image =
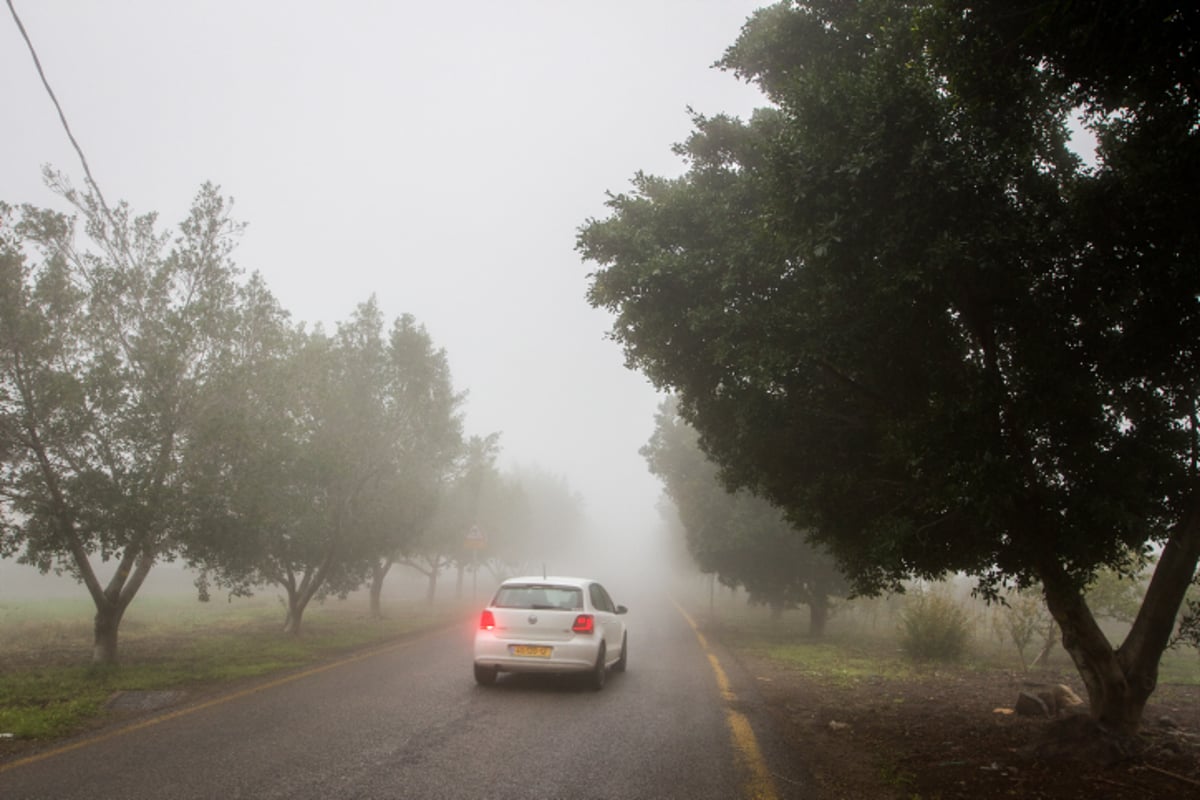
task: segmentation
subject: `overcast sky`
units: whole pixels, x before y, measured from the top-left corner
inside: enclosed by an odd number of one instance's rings
[[[202,181],[211,180],[235,200],[235,216],[249,225],[235,256],[242,269],[259,271],[294,319],[331,328],[374,292],[388,319],[411,312],[447,352],[458,388],[469,391],[465,425],[470,434],[502,433],[503,464],[534,465],[567,478],[600,528],[645,536],[656,523],[659,486],[636,451],[650,436],[657,397],[644,378],[625,369],[619,346],[605,339],[610,319],[585,303],[588,270],[574,251],[575,232],[588,218],[604,216],[605,191],[625,191],[635,170],[676,175],[683,166],[669,149],[691,131],[687,110],[745,116],[760,102],[757,91],[711,66],[735,39],[744,20],[761,3],[750,0],[527,0],[435,2],[252,2],[248,0],[13,0],[106,199],[128,201],[137,212],[157,210],[163,223],[178,223]],[[41,166],[50,163],[82,186],[82,170],[10,15],[0,20],[0,90],[6,122],[0,134],[0,200],[62,206],[42,184]]]

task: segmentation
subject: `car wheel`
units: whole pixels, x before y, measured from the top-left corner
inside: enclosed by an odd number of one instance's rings
[[[603,689],[606,679],[606,671],[605,658],[606,654],[604,645],[601,644],[597,659],[592,671],[589,676],[589,681],[591,688],[597,691]]]
[[[614,665],[613,670],[617,672],[625,672],[627,665],[627,654],[628,650],[627,639],[627,633],[623,635],[621,652],[620,657]]]
[[[483,686],[491,686],[496,682],[498,670],[493,667],[487,667],[476,664],[474,666],[474,676],[477,683]]]

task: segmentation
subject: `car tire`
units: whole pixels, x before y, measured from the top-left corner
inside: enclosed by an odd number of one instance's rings
[[[613,670],[616,672],[625,672],[627,667],[627,653],[628,649],[627,640],[627,632],[623,637],[620,658],[614,663]]]
[[[605,661],[606,653],[604,645],[602,643],[594,666],[589,676],[589,684],[592,689],[596,691],[603,689],[606,681],[606,666]]]
[[[497,679],[498,670],[494,667],[487,667],[476,664],[474,666],[474,676],[477,683],[482,686],[489,686],[494,685]]]

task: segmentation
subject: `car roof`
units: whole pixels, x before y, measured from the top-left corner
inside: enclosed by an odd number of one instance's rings
[[[526,576],[510,578],[502,582],[501,586],[522,585],[562,585],[582,588],[597,581],[589,579],[575,577],[561,576]]]

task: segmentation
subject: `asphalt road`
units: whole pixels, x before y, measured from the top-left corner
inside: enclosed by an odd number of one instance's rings
[[[472,619],[455,628],[427,634],[319,670],[268,681],[216,698],[163,710],[78,741],[35,760],[0,765],[0,798],[87,798],[256,798],[679,798],[804,797],[802,767],[777,748],[769,720],[758,701],[753,676],[744,674],[729,654],[697,634],[681,611],[663,598],[630,602],[629,671],[612,675],[602,692],[589,691],[580,681],[550,677],[503,675],[493,688],[476,687],[471,674]]]

